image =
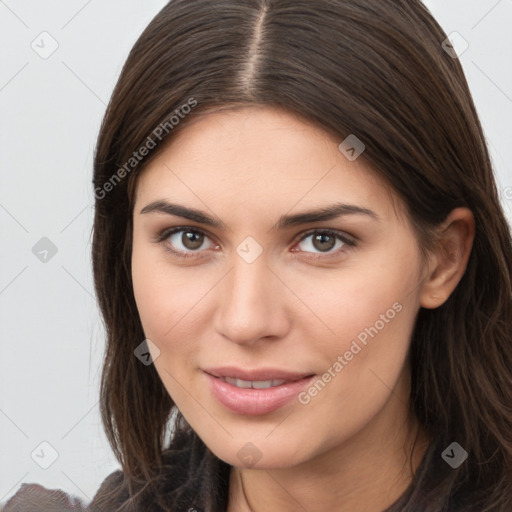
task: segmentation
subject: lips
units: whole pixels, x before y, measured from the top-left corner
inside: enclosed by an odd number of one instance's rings
[[[244,415],[260,415],[270,413],[280,408],[290,402],[316,377],[309,373],[300,373],[268,368],[255,370],[243,370],[231,367],[205,369],[204,374],[207,379],[211,392],[219,403],[232,412]]]

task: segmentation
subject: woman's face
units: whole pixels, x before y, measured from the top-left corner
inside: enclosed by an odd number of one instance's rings
[[[337,147],[341,142],[319,128],[281,110],[254,107],[208,114],[186,127],[142,173],[137,187],[134,214],[132,273],[135,297],[145,334],[153,344],[154,365],[169,394],[191,426],[217,456],[235,467],[291,467],[354,444],[365,432],[396,433],[396,425],[404,422],[409,386],[406,359],[416,315],[421,304],[422,279],[425,272],[415,236],[399,200],[391,194],[361,155],[351,162]],[[175,207],[202,213],[191,218]],[[312,215],[323,210],[331,210],[329,215]]]

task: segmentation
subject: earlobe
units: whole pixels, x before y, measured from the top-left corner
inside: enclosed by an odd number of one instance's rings
[[[421,306],[428,309],[435,309],[446,302],[464,275],[472,248],[475,234],[475,226],[474,217],[470,209],[461,207],[453,210],[439,228],[439,238],[437,246],[432,252],[429,262],[429,269],[423,285],[420,300]]]

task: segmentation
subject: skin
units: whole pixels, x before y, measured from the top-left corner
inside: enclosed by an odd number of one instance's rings
[[[351,162],[337,149],[341,140],[290,113],[266,106],[208,113],[177,133],[165,150],[143,171],[137,184],[134,209],[132,268],[134,292],[145,335],[161,350],[154,363],[162,382],[190,425],[217,456],[231,465],[229,511],[306,511],[380,512],[404,493],[427,448],[428,436],[407,410],[410,374],[406,359],[417,312],[421,306],[434,309],[446,301],[464,273],[474,234],[474,218],[468,209],[456,208],[441,227],[439,248],[424,261],[403,204],[362,156]],[[260,416],[239,415],[224,408],[212,395],[202,368],[227,365],[249,368],[273,367],[322,375],[350,348],[352,341],[397,303],[402,308],[306,405],[294,400],[276,411]],[[271,231],[280,216],[302,212],[340,202],[371,209],[379,219],[364,215],[352,215]],[[164,213],[140,213],[145,206],[158,199],[202,210],[228,224],[225,230]],[[356,245],[314,244],[314,236],[301,235],[313,228],[335,230],[356,240]],[[154,241],[165,228],[192,226],[205,235],[194,248],[178,233],[159,243]],[[250,264],[235,249],[250,235],[264,251]],[[250,441],[262,457],[255,465],[246,464],[236,453]],[[165,251],[166,244],[193,257],[182,258]],[[417,441],[410,468],[409,457],[416,435]]]

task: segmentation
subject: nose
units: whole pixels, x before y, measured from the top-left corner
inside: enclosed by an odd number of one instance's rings
[[[218,298],[214,324],[216,332],[235,343],[242,345],[251,345],[263,339],[269,340],[284,337],[290,326],[290,316],[285,304],[286,298],[286,288],[276,276],[274,271],[269,268],[264,254],[250,264],[238,255],[234,254],[232,268],[223,281],[218,291]]]

